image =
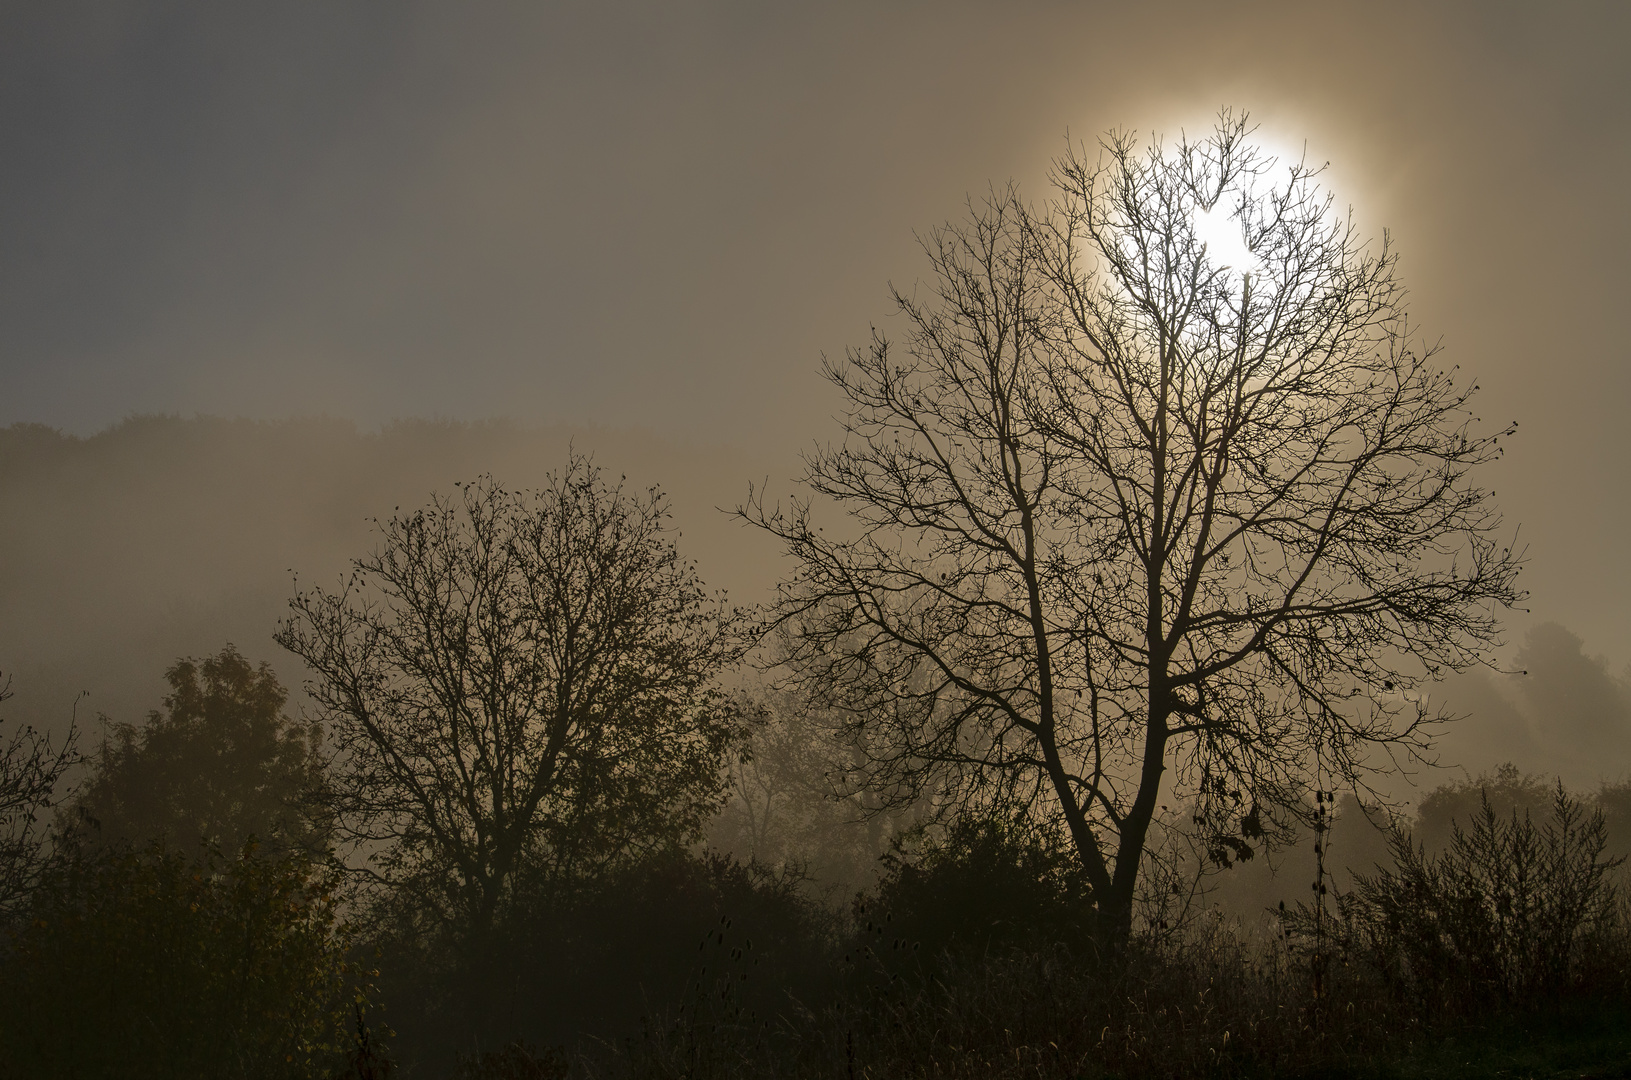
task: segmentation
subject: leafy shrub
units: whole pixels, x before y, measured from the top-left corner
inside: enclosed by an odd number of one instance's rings
[[[1549,820],[1538,826],[1528,812],[1501,817],[1485,797],[1466,828],[1455,822],[1447,849],[1432,856],[1407,833],[1395,829],[1388,842],[1395,866],[1371,876],[1356,875],[1354,890],[1339,897],[1334,933],[1340,947],[1381,975],[1393,992],[1442,1007],[1545,1000],[1608,976],[1622,949],[1602,947],[1617,940],[1619,900],[1609,873],[1620,861],[1603,857],[1607,834],[1601,811],[1587,812],[1558,785]],[[1315,912],[1303,905],[1288,922],[1306,932]]]
[[[395,949],[384,990],[404,1036],[396,1045],[415,1070],[432,1076],[453,1068],[460,1053],[467,1069],[522,1069],[521,1045],[578,1047],[585,1038],[611,1042],[707,1014],[710,1020],[773,1017],[796,998],[820,997],[833,980],[830,943],[835,937],[832,917],[803,893],[797,875],[717,855],[667,850],[568,889],[546,881],[524,890],[491,934],[438,956]]]
[[[942,837],[925,840],[920,850],[910,854],[903,845],[886,858],[887,871],[870,901],[857,900],[855,918],[874,952],[897,952],[903,948],[931,958],[946,950],[980,952],[1025,944],[1083,941],[1091,927],[1091,892],[1077,857],[1060,834],[1023,816],[964,814],[952,822]]]
[[[344,958],[348,931],[339,923],[333,877],[301,857],[262,858],[249,845],[238,858],[201,864],[157,845],[141,851],[111,849],[79,855],[36,891],[27,910],[9,932],[0,965],[9,1003],[0,1018],[0,1075],[39,1077],[306,1077],[326,1075],[337,1057],[355,992],[355,972]]]

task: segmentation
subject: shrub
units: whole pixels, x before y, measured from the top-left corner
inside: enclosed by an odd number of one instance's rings
[[[0,1018],[0,1074],[35,1077],[322,1077],[336,1061],[357,988],[354,971],[344,958],[348,932],[338,919],[333,876],[300,857],[262,858],[250,844],[238,857],[202,864],[156,845],[144,850],[110,850],[81,854],[38,889],[22,919],[10,929],[0,966],[10,999]]]
[[[1621,949],[1602,949],[1618,931],[1618,892],[1608,874],[1621,860],[1603,858],[1607,835],[1601,811],[1587,812],[1558,785],[1549,820],[1538,827],[1528,812],[1501,817],[1485,797],[1466,828],[1455,822],[1447,849],[1432,856],[1407,833],[1395,829],[1388,842],[1395,865],[1372,876],[1356,875],[1354,890],[1338,897],[1337,944],[1379,974],[1393,991],[1441,1008],[1538,1001],[1583,988],[1611,974]],[[1294,928],[1308,929],[1314,912],[1303,905],[1290,921]]]
[[[942,837],[925,840],[919,851],[910,854],[903,844],[886,860],[887,870],[872,898],[857,900],[855,919],[873,951],[894,953],[903,948],[931,958],[946,950],[976,953],[1028,944],[1085,941],[1091,926],[1091,892],[1075,854],[1058,833],[1023,816],[964,814],[952,822]]]
[[[520,1068],[520,1046],[580,1048],[586,1040],[611,1042],[679,1024],[689,1029],[702,1014],[708,1022],[761,1022],[789,1008],[792,1000],[825,995],[833,979],[829,944],[835,937],[832,917],[804,894],[798,876],[723,857],[668,850],[571,887],[545,881],[522,890],[504,920],[480,943],[463,943],[443,954],[395,952],[385,989],[404,1034],[398,1045],[413,1068],[429,1075],[453,1068],[456,1055],[464,1053],[466,1069]]]

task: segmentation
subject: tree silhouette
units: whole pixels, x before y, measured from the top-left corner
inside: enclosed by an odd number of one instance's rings
[[[381,546],[355,564],[339,591],[298,591],[276,640],[306,661],[315,676],[308,686],[339,751],[334,780],[341,830],[369,855],[368,871],[380,882],[400,889],[456,932],[481,934],[491,927],[519,875],[568,876],[592,871],[624,854],[693,839],[722,796],[721,759],[743,734],[743,717],[714,681],[743,651],[740,618],[719,599],[713,599],[667,537],[665,498],[655,489],[631,496],[580,457],[537,494],[508,492],[486,477],[420,510],[378,523]]]
[[[50,842],[42,821],[65,796],[64,779],[80,760],[75,729],[71,728],[55,746],[48,736],[26,725],[14,731],[0,747],[0,915],[10,911],[37,887],[50,862]],[[0,703],[11,697],[9,678],[0,682]]]
[[[328,816],[323,804],[325,782],[320,730],[284,715],[288,693],[266,662],[254,666],[230,643],[213,657],[180,660],[165,673],[172,691],[141,727],[118,723],[88,760],[93,770],[69,807],[66,825],[82,842],[97,846],[119,842],[140,848],[155,839],[193,858],[213,850],[231,856],[253,838],[270,854],[295,849],[315,857],[324,853],[330,840]]]
[[[824,370],[848,400],[844,442],[807,453],[804,484],[851,517],[817,524],[812,500],[778,508],[751,494],[742,515],[780,538],[799,566],[782,587],[775,621],[787,639],[790,680],[842,714],[869,763],[860,781],[903,801],[932,783],[953,783],[964,799],[1017,801],[1063,820],[1090,884],[1104,940],[1116,947],[1129,936],[1140,868],[1161,803],[1193,805],[1192,824],[1218,861],[1249,856],[1257,840],[1305,810],[1308,792],[1362,781],[1373,750],[1419,751],[1431,714],[1417,688],[1443,671],[1473,665],[1498,634],[1497,610],[1515,600],[1519,558],[1498,540],[1500,520],[1470,471],[1497,455],[1500,434],[1479,433],[1467,409],[1472,390],[1411,342],[1390,248],[1368,249],[1303,164],[1280,164],[1252,144],[1246,119],[1225,113],[1209,138],[1141,148],[1131,136],[1109,135],[1096,158],[1075,147],[1055,164],[1056,201],[1033,211],[1010,186],[925,240],[934,279],[924,291],[892,293],[907,330],[902,349],[882,334]],[[1223,265],[1197,233],[1201,221],[1224,219],[1241,266]]]

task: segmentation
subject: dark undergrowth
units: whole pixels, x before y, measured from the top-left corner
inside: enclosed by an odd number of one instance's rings
[[[1624,1001],[1574,1002],[1560,1008],[1514,1013],[1456,1025],[1440,1032],[1426,1032],[1367,1060],[1325,1063],[1319,1067],[1287,1075],[1298,1077],[1331,1077],[1340,1080],[1465,1080],[1505,1077],[1536,1080],[1631,1077],[1631,1010]]]
[[[1324,1000],[1313,1000],[1306,970],[1260,963],[1229,943],[1209,950],[1193,948],[1137,957],[1121,979],[1096,978],[1065,953],[1027,953],[944,965],[932,980],[879,987],[821,1013],[787,1016],[779,1026],[748,1027],[728,1022],[680,1023],[625,1047],[618,1056],[582,1059],[584,1075],[646,1077],[819,1077],[984,1078],[1422,1076],[1527,1075],[1510,1070],[1561,1061],[1595,1076],[1626,1064],[1631,1016],[1621,995],[1426,1022],[1419,1011],[1352,972],[1333,973]]]
[[[1217,914],[1132,942],[1112,959],[1095,948],[1080,882],[1046,835],[1016,822],[965,822],[890,864],[879,886],[840,913],[811,898],[794,873],[673,851],[569,890],[541,890],[518,903],[482,947],[433,948],[346,925],[322,868],[253,854],[200,866],[161,850],[107,854],[63,868],[0,939],[0,969],[11,997],[0,1024],[0,1077],[261,1076],[311,1080],[745,1080],[1082,1080],[1187,1077],[1631,1077],[1631,917],[1599,815],[1583,813],[1560,792],[1551,815],[1539,822],[1484,810],[1435,855],[1395,835],[1392,865],[1317,908],[1299,907],[1249,930]]]
[[[877,968],[822,1010],[809,1010],[794,1002],[773,1018],[747,1015],[727,995],[622,1042],[540,1053],[519,1045],[465,1060],[458,1079],[570,1077],[666,1080],[670,1078],[947,1078],[1338,1077],[1365,1078],[1631,1076],[1631,1010],[1623,993],[1582,992],[1563,1001],[1529,1003],[1425,1021],[1418,1007],[1390,998],[1385,989],[1349,968],[1331,972],[1324,1000],[1312,1000],[1307,968],[1246,956],[1233,938],[1220,934],[1210,945],[1140,952],[1119,979],[1097,977],[1064,949],[959,959],[943,956],[932,975],[890,978]]]
[[[1631,1076],[1631,923],[1603,845],[1603,823],[1559,793],[1553,815],[1542,822],[1485,811],[1440,855],[1428,856],[1401,834],[1394,838],[1395,865],[1322,909],[1299,908],[1249,934],[1220,916],[1205,916],[1181,933],[1136,940],[1116,963],[1106,963],[1070,916],[1068,873],[1056,874],[1039,838],[990,825],[963,829],[914,862],[897,864],[875,894],[854,906],[848,924],[793,917],[784,883],[775,928],[758,917],[755,944],[730,914],[691,900],[692,917],[711,919],[677,1004],[645,1012],[638,1032],[560,1044],[547,1054],[518,1045],[464,1056],[459,1079],[578,1076],[609,1080],[732,1080],[751,1077],[986,1080],[1190,1077],[1476,1077]],[[822,935],[826,972],[812,979],[815,941],[790,950],[777,934]],[[740,878],[735,896],[716,889],[711,899],[743,905],[752,883]],[[775,956],[799,956],[803,974],[788,977]]]

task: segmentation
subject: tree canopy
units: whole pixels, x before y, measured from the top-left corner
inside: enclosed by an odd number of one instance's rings
[[[462,934],[490,928],[519,878],[558,880],[596,871],[628,854],[692,840],[723,797],[722,760],[743,734],[744,718],[716,680],[745,648],[740,616],[706,588],[669,538],[666,501],[656,488],[635,495],[577,456],[539,492],[511,492],[485,477],[421,508],[377,523],[381,541],[336,590],[299,590],[277,640],[305,661],[314,675],[308,688],[339,752],[334,782],[341,831],[363,854],[365,871]]]
[[[82,842],[97,846],[120,843],[140,848],[155,840],[195,857],[210,851],[233,856],[253,838],[270,853],[297,849],[313,855],[322,853],[330,840],[324,800],[325,775],[319,726],[296,721],[283,713],[289,695],[267,662],[254,665],[230,644],[210,658],[178,660],[164,675],[172,690],[140,727],[127,723],[114,724],[88,760],[92,770],[69,807],[67,826]]]

